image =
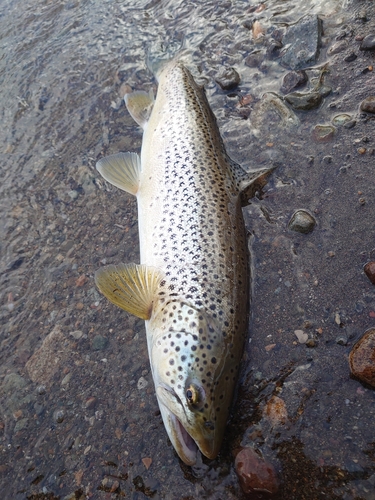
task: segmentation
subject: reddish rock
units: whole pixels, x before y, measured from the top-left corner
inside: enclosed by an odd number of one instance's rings
[[[349,358],[350,369],[353,376],[375,388],[375,327],[366,331],[359,341],[354,345],[350,353]]]
[[[375,263],[373,260],[372,262],[368,262],[364,267],[364,271],[367,276],[373,285],[374,283],[375,285]]]
[[[244,448],[236,455],[235,464],[236,472],[239,478],[240,484],[243,491],[249,498],[256,498],[255,495],[260,493],[264,493],[270,495],[274,495],[277,491],[279,486],[276,473],[274,467],[257,454],[252,448]]]

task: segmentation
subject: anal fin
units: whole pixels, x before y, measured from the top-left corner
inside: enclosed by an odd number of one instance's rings
[[[153,304],[156,297],[158,286],[163,279],[163,275],[161,271],[150,266],[131,264],[121,264],[117,265],[108,265],[95,272],[95,281],[98,288],[103,295],[114,304],[132,314],[147,321],[151,316]]]
[[[129,93],[124,96],[125,103],[130,114],[135,121],[143,128],[144,128],[151,114],[154,102],[154,95],[152,89],[148,93],[144,91],[136,91]]]
[[[141,168],[141,163],[139,155],[135,153],[120,153],[108,156],[103,158],[97,162],[96,167],[99,172],[103,177],[106,180],[113,185],[125,191],[135,195],[137,193],[139,185],[139,180]]]

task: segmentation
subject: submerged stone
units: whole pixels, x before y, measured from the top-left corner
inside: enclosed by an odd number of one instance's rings
[[[350,121],[351,121],[352,117],[350,115],[346,114],[338,114],[340,115],[336,115],[332,120],[333,125],[338,126],[343,126]]]
[[[368,34],[363,40],[360,46],[360,49],[363,50],[374,50],[375,48],[375,34]]]
[[[319,142],[329,142],[333,137],[336,129],[332,126],[318,125],[316,125],[313,130],[313,135],[316,141]]]
[[[296,71],[291,71],[285,74],[283,78],[283,82],[282,86],[280,90],[284,93],[287,94],[299,87],[305,84],[308,80],[307,73],[303,70]]]
[[[375,96],[369,96],[361,102],[360,106],[360,110],[366,112],[371,113],[375,113]]]
[[[322,21],[319,17],[311,15],[306,15],[295,25],[288,28],[283,40],[283,44],[285,48],[282,52],[281,61],[283,65],[292,69],[300,69],[315,63],[319,56],[321,42],[322,26]]]
[[[312,232],[316,224],[315,218],[311,214],[305,210],[297,210],[293,215],[290,220],[288,225],[288,229],[305,234]]]
[[[275,494],[278,490],[278,479],[274,467],[257,454],[254,449],[249,447],[241,450],[237,455],[235,461],[235,466],[236,472],[239,478],[240,484],[243,491],[247,496],[255,493],[260,494]]]
[[[218,83],[223,90],[229,90],[233,89],[239,85],[240,81],[240,76],[237,71],[233,68],[224,68],[215,79],[216,83]]]
[[[298,92],[294,92],[285,96],[285,100],[295,109],[300,110],[309,110],[317,108],[321,103],[323,99],[322,95],[318,92],[302,93]]]
[[[371,328],[365,332],[361,339],[354,345],[350,353],[349,358],[350,369],[353,376],[358,379],[370,385],[375,388],[375,329]]]

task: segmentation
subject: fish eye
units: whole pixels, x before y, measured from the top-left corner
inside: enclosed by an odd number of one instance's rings
[[[199,390],[195,385],[191,384],[190,384],[186,391],[186,396],[187,400],[190,405],[195,405],[199,402],[200,398],[200,394]]]

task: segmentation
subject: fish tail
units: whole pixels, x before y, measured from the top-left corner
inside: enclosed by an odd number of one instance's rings
[[[192,52],[192,50],[187,48],[187,41],[184,34],[183,37],[179,39],[177,37],[173,37],[174,41],[167,44],[162,43],[153,48],[149,47],[146,54],[146,64],[148,68],[155,76],[157,80],[161,72],[166,65],[174,61],[181,60],[188,54]]]

